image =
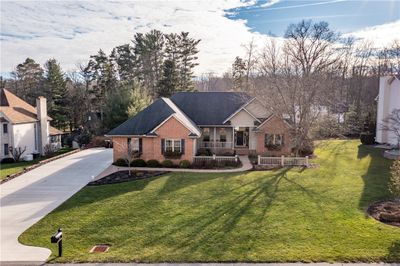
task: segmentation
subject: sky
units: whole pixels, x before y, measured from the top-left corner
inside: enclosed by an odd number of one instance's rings
[[[387,45],[396,38],[400,39],[400,0],[251,0],[177,1],[171,0],[157,1],[8,1],[0,0],[1,24],[0,30],[1,54],[0,74],[7,77],[17,64],[30,57],[43,65],[48,58],[57,58],[65,72],[77,70],[77,65],[87,62],[89,56],[102,49],[108,53],[117,45],[129,43],[135,33],[157,29],[167,33],[173,32],[188,31],[193,38],[200,39],[198,59],[199,66],[195,68],[195,75],[212,72],[220,74],[228,70],[235,56],[244,54],[244,45],[253,39],[259,48],[270,38],[282,38],[289,23],[296,23],[303,19],[311,19],[315,21],[327,21],[331,28],[345,35],[352,35],[358,38],[374,40],[377,46]]]

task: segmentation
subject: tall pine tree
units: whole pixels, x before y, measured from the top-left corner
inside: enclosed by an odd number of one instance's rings
[[[47,101],[48,113],[53,119],[52,123],[55,127],[60,128],[65,128],[68,120],[68,112],[69,114],[68,105],[69,100],[68,89],[67,91],[65,76],[61,69],[60,64],[54,59],[49,59],[45,64],[44,90]]]

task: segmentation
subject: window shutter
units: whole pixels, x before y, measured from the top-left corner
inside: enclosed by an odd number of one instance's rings
[[[282,134],[281,137],[281,144],[283,147],[284,143],[284,134]]]
[[[267,147],[268,143],[268,134],[265,134],[264,145],[264,147]]]
[[[181,139],[181,153],[184,154],[185,152],[185,139]]]
[[[165,139],[161,139],[161,154],[164,154],[165,146]]]
[[[139,153],[142,153],[142,138],[139,138]]]

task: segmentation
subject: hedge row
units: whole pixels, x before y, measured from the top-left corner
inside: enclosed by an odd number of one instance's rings
[[[145,167],[158,168],[162,167],[169,168],[178,168],[176,167],[183,168],[190,168],[191,164],[188,160],[184,160],[180,161],[178,165],[174,164],[171,160],[165,160],[160,163],[158,160],[154,160],[154,159],[146,161],[142,159],[136,159],[132,161],[131,160],[130,166],[133,167]],[[117,166],[128,166],[127,161],[123,159],[117,159],[113,164]]]

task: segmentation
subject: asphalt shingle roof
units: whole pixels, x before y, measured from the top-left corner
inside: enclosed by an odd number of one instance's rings
[[[162,122],[171,115],[174,114],[174,110],[162,99],[158,99],[146,108],[137,114],[109,132],[107,135],[144,135],[148,133]]]
[[[222,125],[225,119],[226,119],[252,98],[245,93],[233,92],[182,92],[172,95],[171,100],[197,125]]]
[[[157,126],[170,116],[174,114],[194,132],[197,133],[198,129],[196,125],[222,125],[225,119],[231,115],[251,99],[247,94],[232,92],[182,92],[173,95],[170,99],[158,99],[149,106],[135,116],[129,119],[119,126],[110,131],[107,135],[113,136],[138,135],[147,135]]]

